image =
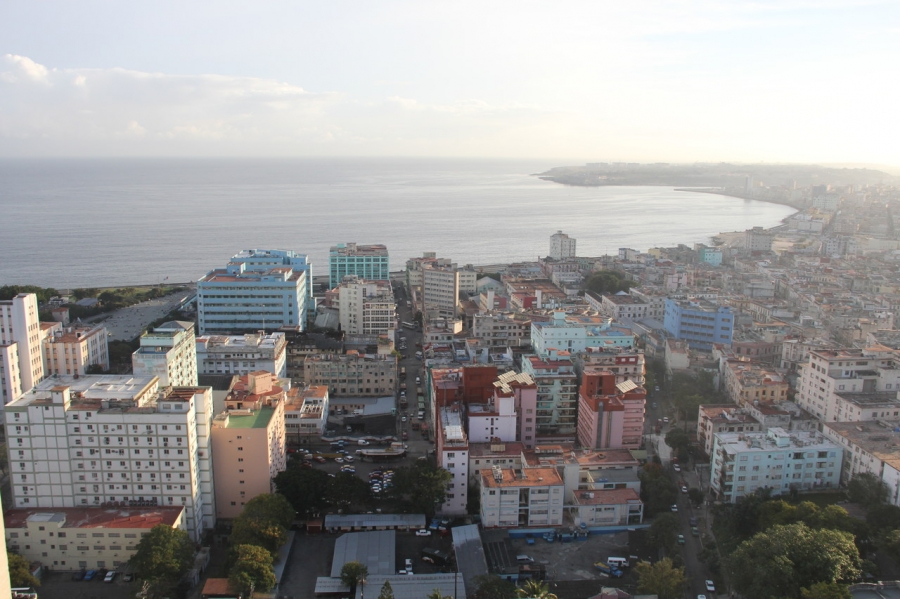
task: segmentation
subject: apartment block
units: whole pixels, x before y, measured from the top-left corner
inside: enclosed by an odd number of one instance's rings
[[[215,521],[215,503],[210,442],[210,428],[212,420],[212,389],[207,387],[160,387],[158,377],[113,376],[103,375],[78,377],[53,376],[7,406],[4,415],[11,476],[12,505],[17,508],[42,508],[99,507],[113,503],[125,507],[160,506],[185,507],[185,528],[198,543],[204,529],[213,528]]]
[[[407,287],[410,291],[417,290],[420,292],[423,285],[423,271],[426,266],[449,267],[453,266],[452,260],[448,258],[437,258],[435,252],[425,252],[422,257],[409,259],[406,264],[406,281]]]
[[[288,443],[306,445],[319,441],[326,430],[329,411],[329,396],[327,387],[321,386],[312,386],[305,388],[293,387],[288,392],[288,397],[285,407],[285,434]]]
[[[389,280],[389,258],[388,251],[385,245],[361,245],[354,243],[346,243],[330,247],[329,255],[329,288],[333,288],[340,284],[346,275],[353,275],[366,280]]]
[[[82,375],[87,374],[88,367],[95,366],[104,371],[109,370],[108,341],[108,334],[106,328],[102,325],[90,326],[62,326],[57,324],[43,337],[42,346],[42,352],[44,363],[44,370],[47,375],[56,374]]]
[[[573,440],[576,434],[576,423],[578,403],[577,379],[569,353],[551,349],[544,356],[530,355],[522,357],[522,371],[533,379],[537,385],[537,436],[565,440]]]
[[[426,264],[422,271],[423,277],[422,295],[423,311],[430,317],[456,317],[460,291],[459,272],[455,267],[440,267]]]
[[[468,438],[463,426],[459,405],[454,405],[441,408],[435,423],[435,431],[437,466],[448,470],[452,477],[447,489],[445,502],[436,510],[443,515],[462,515],[467,514],[469,454]]]
[[[724,361],[722,370],[724,374],[723,380],[725,393],[733,403],[740,405],[745,405],[757,403],[767,403],[772,404],[787,400],[790,386],[786,378],[780,373],[773,369],[748,360],[729,359]]]
[[[795,402],[802,408],[824,422],[843,422],[881,418],[883,412],[889,415],[895,410],[897,393],[900,389],[900,364],[894,351],[882,346],[868,349],[856,349],[810,350],[807,363],[801,366]]]
[[[397,328],[397,319],[396,306],[390,281],[368,281],[348,275],[338,287],[340,326],[345,335],[377,335],[386,333]]]
[[[280,378],[287,375],[287,342],[285,333],[281,332],[268,333],[260,332],[234,336],[222,335],[209,335],[196,337],[196,358],[199,374],[223,374],[244,375],[258,371],[266,371],[274,374]]]
[[[636,385],[643,387],[645,383],[646,364],[645,355],[642,350],[638,350],[614,347],[609,349],[601,348],[589,348],[584,352],[572,357],[576,365],[576,370],[580,372],[590,368],[598,368],[613,373],[615,377],[615,385],[628,381],[633,381]]]
[[[212,271],[197,281],[198,322],[200,334],[224,334],[276,329],[283,326],[296,327],[302,330],[306,326],[307,310],[312,294],[311,268],[305,255],[281,250],[248,250],[234,256],[225,268]]]
[[[598,294],[592,291],[585,291],[585,298],[590,306],[601,314],[618,321],[623,319],[636,320],[651,317],[652,308],[651,304],[635,296],[622,292],[615,294]]]
[[[764,433],[717,433],[714,437],[710,477],[710,488],[721,501],[731,503],[762,488],[770,489],[773,496],[788,494],[791,490],[806,491],[837,488],[840,480],[843,449],[817,432],[789,432],[775,426]]]
[[[886,484],[889,491],[889,503],[900,506],[900,448],[895,441],[900,425],[900,418],[893,417],[875,422],[836,422],[823,424],[822,431],[826,438],[842,447],[844,451],[841,476],[841,484],[847,484],[856,474],[867,473],[873,475]]]
[[[41,350],[41,329],[39,319],[37,298],[34,293],[17,294],[13,299],[0,301],[0,373],[0,392],[4,404],[8,403],[32,388],[44,378],[44,368]]]
[[[643,523],[643,505],[638,491],[630,488],[625,488],[601,492],[593,491],[579,491],[574,494],[571,512],[575,524],[589,526],[622,526]]]
[[[570,237],[559,229],[555,234],[551,235],[550,240],[549,257],[557,260],[561,260],[574,257],[576,256],[576,239]]]
[[[559,526],[563,524],[564,508],[565,484],[556,468],[531,468],[518,470],[495,466],[490,469],[482,470],[480,480],[482,526],[486,528],[507,527]]]
[[[603,350],[613,348],[625,348],[630,349],[634,347],[634,334],[630,331],[614,326],[608,317],[570,316],[561,311],[555,311],[550,321],[545,322],[533,321],[531,325],[531,342],[536,354],[543,354],[551,348],[575,354],[593,349]]]
[[[279,379],[270,372],[255,372],[241,377],[225,400],[226,410],[216,415],[212,423],[211,444],[215,459],[213,463],[216,498],[216,518],[233,519],[240,514],[246,502],[261,494],[274,493],[273,478],[286,467],[285,410],[286,390],[277,384]]]
[[[172,507],[139,508],[135,507],[93,508],[11,509],[4,512],[6,544],[9,548],[25,558],[31,563],[38,562],[51,571],[72,571],[105,568],[113,570],[126,565],[136,552],[138,543],[154,526],[161,525],[185,529],[185,508],[178,506]]]
[[[733,336],[734,316],[730,307],[717,305],[705,300],[695,298],[690,300],[682,300],[666,299],[665,306],[664,327],[669,334],[676,339],[686,341],[691,348],[710,352],[714,344],[730,344]]]
[[[472,336],[482,340],[490,346],[513,346],[526,345],[530,344],[531,324],[530,320],[517,319],[513,314],[486,313],[484,314],[476,314],[473,319]]]
[[[343,340],[323,333],[308,333],[296,331],[286,331],[287,343],[287,375],[294,385],[302,385],[305,381],[305,361],[308,356],[323,354],[338,355],[342,354],[344,350]]]
[[[494,394],[487,403],[466,402],[468,421],[468,434],[470,443],[509,442],[519,441],[527,447],[535,446],[536,429],[537,386],[528,374],[509,371],[499,376],[494,383]]]
[[[616,374],[594,367],[583,371],[578,403],[578,413],[577,428],[578,440],[582,447],[589,449],[640,449],[643,444],[643,433],[646,396],[646,389],[629,380],[616,384]]]
[[[392,395],[396,394],[398,383],[397,358],[393,355],[372,355],[354,351],[349,351],[343,355],[320,354],[308,356],[304,363],[304,378],[307,385],[314,386],[322,386],[327,387],[331,396],[348,397],[366,397]]]
[[[194,330],[194,323],[183,321],[170,321],[142,334],[139,348],[131,355],[134,375],[147,377],[158,376],[161,386],[197,386],[197,364],[196,341]]]
[[[717,433],[740,433],[759,432],[764,430],[762,424],[749,414],[746,409],[732,404],[708,404],[699,406],[697,429],[697,436],[699,444],[707,456],[712,456],[714,438]]]

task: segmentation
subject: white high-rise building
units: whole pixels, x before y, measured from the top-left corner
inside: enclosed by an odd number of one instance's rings
[[[193,323],[184,321],[169,321],[142,335],[140,341],[140,348],[132,354],[133,372],[136,376],[158,376],[161,386],[196,386],[198,382],[196,341]]]
[[[0,399],[6,404],[15,399],[24,392],[29,390],[44,378],[44,368],[41,347],[41,329],[39,319],[37,298],[35,294],[19,294],[10,300],[0,301]]]
[[[160,390],[158,377],[90,376],[53,376],[5,407],[4,418],[10,467],[12,503],[15,508],[49,508],[103,506],[183,506],[185,510],[185,527],[194,541],[199,542],[203,531],[215,525],[215,504],[210,443],[210,429],[213,417],[212,389],[207,387],[171,387]]]
[[[561,260],[574,257],[576,256],[576,240],[564,234],[561,230],[550,236],[550,251],[549,256],[554,259]]]
[[[459,301],[460,284],[458,268],[452,267],[426,266],[423,270],[423,287],[422,294],[424,311],[429,318],[442,316],[455,318]]]
[[[286,351],[287,343],[285,333],[279,332],[266,334],[262,332],[238,336],[202,336],[196,338],[196,359],[198,373],[206,375],[225,374],[247,375],[252,372],[261,371],[270,372],[281,378],[286,377]]]
[[[338,288],[339,298],[340,324],[341,330],[346,334],[378,335],[396,328],[397,319],[396,312],[396,305],[389,281],[366,281],[354,276],[347,276]]]

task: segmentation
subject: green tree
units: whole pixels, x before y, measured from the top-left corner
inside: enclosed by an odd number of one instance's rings
[[[263,494],[255,497],[246,503],[240,515],[234,519],[230,539],[232,546],[245,545],[253,545],[265,548],[270,554],[273,560],[279,549],[286,541],[287,537],[286,533],[294,518],[295,512],[292,506],[282,494]]]
[[[674,599],[682,595],[686,581],[683,568],[675,567],[670,558],[665,558],[653,564],[645,561],[639,562],[635,569],[638,576],[638,584],[637,589],[639,593],[655,594],[661,599]]]
[[[516,587],[510,582],[495,575],[487,574],[476,576],[474,580],[476,586],[475,599],[514,599],[517,597],[516,592]]]
[[[183,530],[160,524],[153,527],[147,535],[140,540],[135,553],[129,561],[131,568],[138,573],[139,577],[149,583],[151,595],[161,596],[176,586],[182,577],[191,567],[195,550],[187,533]]]
[[[556,594],[551,592],[548,585],[542,581],[531,579],[533,580],[527,580],[516,592],[519,597],[523,598],[546,599],[558,599]]]
[[[438,588],[434,588],[432,592],[427,595],[427,599],[454,599],[449,596],[445,596]]]
[[[6,443],[2,443],[4,444],[0,444],[0,471],[7,472],[8,460],[8,447]]]
[[[585,289],[600,294],[614,294],[623,291],[628,291],[635,283],[628,279],[626,274],[618,271],[613,271],[605,270],[596,272],[589,277],[585,283]]]
[[[675,515],[669,511],[658,515],[653,518],[653,522],[648,530],[648,536],[652,545],[665,548],[668,552],[674,549],[676,535],[680,525],[679,521]]]
[[[357,561],[351,561],[344,564],[340,573],[340,578],[343,584],[351,588],[351,595],[355,595],[356,586],[367,578],[368,574],[368,570],[365,565]]]
[[[8,552],[8,560],[10,583],[13,588],[22,587],[31,587],[36,588],[40,586],[40,581],[31,574],[29,562],[25,557],[12,552]]]
[[[329,484],[329,478],[326,472],[318,469],[308,468],[303,468],[297,460],[290,460],[286,469],[278,474],[274,480],[278,492],[287,498],[296,512],[301,515],[308,516],[321,512],[327,506],[326,499],[326,494]]]
[[[389,581],[385,581],[385,582],[378,596],[378,599],[395,599],[393,591]]]
[[[860,557],[852,535],[842,531],[823,529],[815,530],[802,523],[781,526],[777,525],[743,542],[728,560],[733,576],[734,586],[740,593],[751,597],[756,596],[800,598],[802,588],[810,588],[817,583],[836,583],[856,579],[860,573]]]
[[[690,501],[694,506],[698,506],[702,504],[705,498],[703,492],[697,488],[693,487],[688,490],[688,496]]]
[[[866,508],[886,503],[889,496],[889,490],[887,486],[883,481],[873,474],[869,473],[860,473],[853,476],[848,485],[848,497],[851,502],[860,504]]]
[[[267,591],[274,587],[277,581],[275,577],[271,554],[264,548],[252,545],[239,545],[235,548],[236,558],[229,570],[229,581],[233,588],[249,594],[251,588],[255,591]]]
[[[24,293],[32,293],[36,295],[39,303],[46,303],[52,297],[59,296],[59,292],[53,288],[43,288],[31,285],[5,285],[0,287],[0,300],[8,300],[13,299],[16,295]]]
[[[801,595],[802,599],[851,599],[851,594],[848,585],[836,583],[821,582],[812,585],[810,588],[805,588],[801,589]]]
[[[663,471],[659,464],[649,463],[644,465],[639,475],[641,482],[641,498],[645,505],[645,514],[649,516],[669,511],[671,505],[676,502],[677,492],[673,483]]]
[[[690,440],[688,434],[680,428],[673,428],[667,432],[664,439],[666,444],[671,448],[680,454],[687,452],[690,444]]]
[[[396,495],[404,504],[404,508],[417,513],[433,514],[437,505],[445,501],[447,485],[450,483],[452,476],[449,471],[438,467],[426,461],[418,461],[412,466],[397,469],[394,479],[395,491]]]
[[[352,504],[361,504],[371,502],[373,498],[371,487],[364,481],[355,475],[347,472],[340,472],[334,477],[328,477],[329,481],[326,492],[326,500],[333,505],[348,506]]]

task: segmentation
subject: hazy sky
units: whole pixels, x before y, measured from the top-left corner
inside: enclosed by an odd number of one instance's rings
[[[900,165],[900,3],[815,0],[647,1],[634,0],[546,1],[288,1],[50,0],[4,3],[0,25],[0,156],[189,156],[441,156],[567,158],[584,160],[687,161],[691,160],[857,162]]]

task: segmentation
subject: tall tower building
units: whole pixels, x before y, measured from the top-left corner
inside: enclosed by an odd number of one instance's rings
[[[329,288],[332,289],[341,283],[345,275],[355,275],[362,279],[369,280],[389,280],[389,260],[388,251],[385,245],[359,245],[355,243],[332,245],[329,254]]]
[[[19,294],[10,300],[0,301],[0,398],[4,404],[11,402],[23,393],[31,389],[45,377],[41,347],[41,329],[39,319],[37,298],[35,294]]]
[[[133,372],[136,376],[158,376],[161,387],[176,386],[194,386],[198,385],[196,342],[193,323],[184,321],[169,321],[142,335],[140,341],[140,348],[132,354]]]
[[[559,230],[550,237],[550,251],[549,256],[554,259],[561,260],[574,257],[576,256],[576,240]]]

